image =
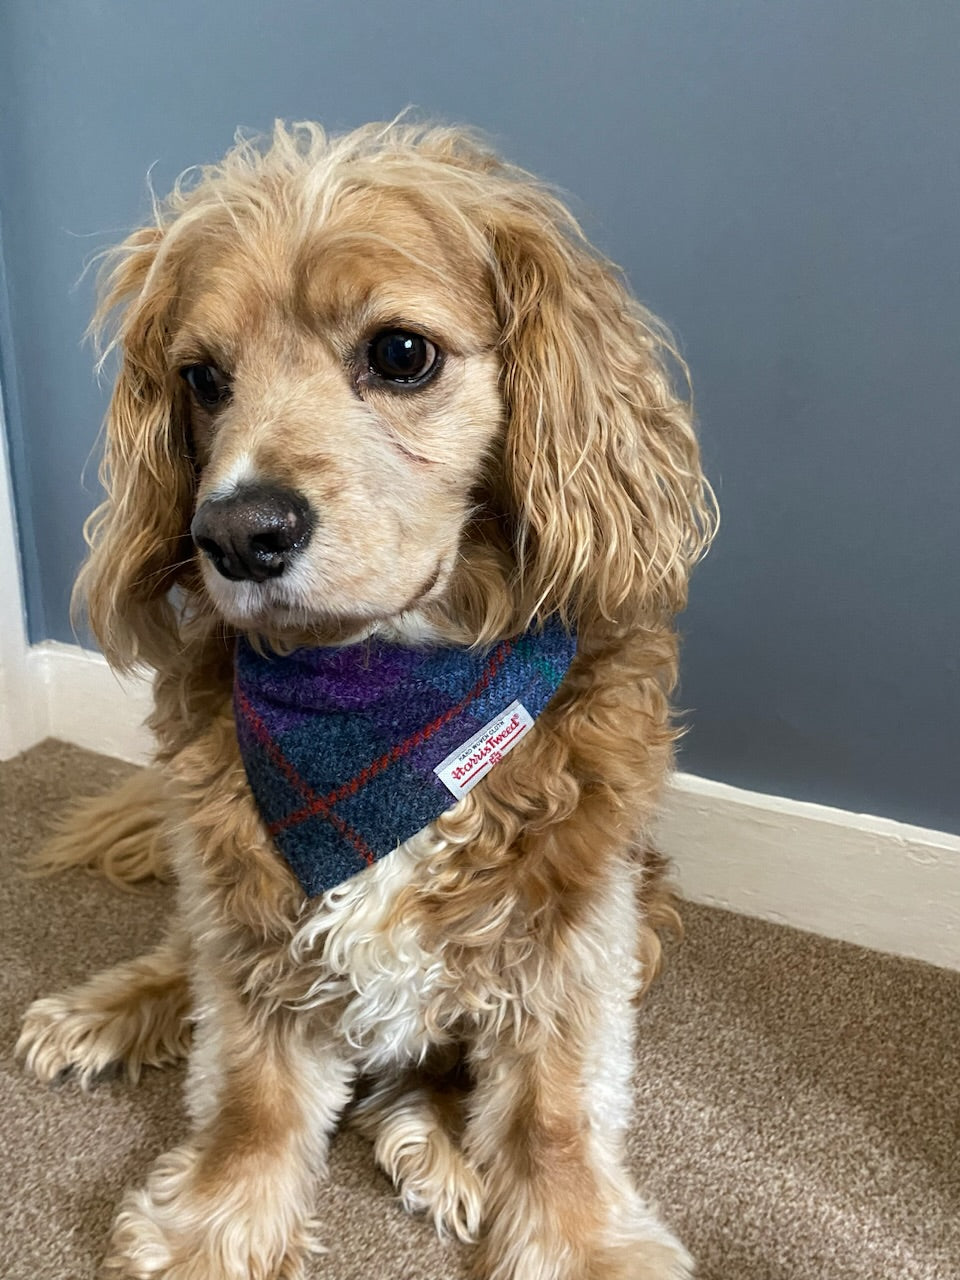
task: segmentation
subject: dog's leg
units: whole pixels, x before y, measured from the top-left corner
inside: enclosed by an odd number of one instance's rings
[[[686,1280],[692,1265],[685,1251],[633,1188],[625,1166],[625,1136],[631,1110],[634,1055],[634,994],[645,976],[637,963],[638,916],[630,872],[624,867],[618,870],[593,915],[551,950],[555,960],[550,969],[538,969],[536,979],[504,1018],[478,1039],[471,1056],[477,1083],[470,1109],[464,1150],[484,1175],[485,1219],[477,1274],[484,1280]]]
[[[349,1098],[353,1070],[329,1041],[319,1040],[306,1015],[258,1007],[256,1000],[229,989],[205,968],[198,975],[198,1015],[187,1094],[196,1129],[186,1144],[159,1157],[143,1187],[126,1193],[114,1225],[105,1269],[109,1275],[142,1280],[291,1280],[301,1276],[304,1257],[313,1245],[312,1208],[315,1176],[322,1168],[330,1135]]]
[[[612,1162],[605,1142],[595,1140],[584,1095],[583,1054],[574,1028],[561,1025],[520,1047],[502,1044],[479,1069],[480,1077],[467,1137],[467,1150],[483,1171],[486,1196],[486,1218],[476,1274],[483,1280],[684,1280],[692,1274],[690,1260],[680,1245],[633,1189],[621,1166]]]
[[[460,1108],[462,1099],[417,1071],[381,1080],[354,1110],[351,1122],[373,1141],[375,1158],[397,1189],[408,1213],[424,1212],[431,1217],[440,1237],[451,1235],[467,1243],[476,1240],[482,1216],[483,1198],[479,1175],[466,1160],[457,1141],[460,1124],[454,1112]]]
[[[42,1080],[50,1081],[71,1070],[86,1088],[103,1072],[117,1066],[135,1083],[145,1065],[164,1066],[185,1058],[189,1044],[190,993],[188,983],[189,944],[181,934],[173,934],[155,950],[131,962],[122,963],[57,996],[37,1000],[26,1013],[16,1053],[25,1059],[26,1068]]]
[[[157,768],[146,768],[135,773],[109,792],[79,801],[59,824],[50,840],[26,861],[27,874],[40,875],[51,874],[75,867],[83,867],[99,871],[116,885],[130,885],[153,877],[168,878],[169,860],[163,837],[163,824],[169,808],[165,795],[163,779]]]

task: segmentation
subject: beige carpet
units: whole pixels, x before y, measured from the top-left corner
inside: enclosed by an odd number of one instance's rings
[[[636,1178],[697,1257],[701,1280],[960,1280],[960,976],[716,911],[688,907],[686,941],[670,948],[666,972],[641,1010],[636,1118],[629,1147]],[[83,1280],[94,1275],[114,1206],[125,1183],[140,1176],[154,1155],[184,1137],[180,1072],[149,1072],[137,1089],[114,1080],[83,1096],[74,1084],[45,1088],[23,1075],[10,1057],[20,1014],[28,1002],[148,947],[159,934],[169,891],[157,886],[138,898],[120,893],[81,872],[42,882],[23,882],[13,867],[69,797],[103,788],[128,767],[49,742],[0,767],[0,1025],[0,1274],[8,1280]],[[317,1192],[328,1252],[315,1266],[315,1280],[457,1280],[466,1274],[460,1249],[439,1244],[428,1226],[401,1213],[362,1139],[346,1131],[335,1142],[330,1178]]]

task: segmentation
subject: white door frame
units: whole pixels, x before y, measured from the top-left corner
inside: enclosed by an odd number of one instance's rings
[[[150,684],[142,679],[119,680],[99,653],[52,640],[30,645],[27,632],[25,595],[4,408],[0,396],[0,760],[9,759],[49,736],[128,760],[141,761],[150,756],[151,738],[141,725],[151,706]]]
[[[43,736],[44,730],[34,687],[35,679],[27,633],[25,601],[5,416],[2,392],[0,392],[0,759],[6,759],[29,747]]]

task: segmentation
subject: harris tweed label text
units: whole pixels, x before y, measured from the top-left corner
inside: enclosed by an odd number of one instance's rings
[[[499,715],[493,718],[468,740],[448,756],[433,771],[453,795],[459,798],[467,793],[525,734],[534,723],[534,719],[519,701],[515,700]]]

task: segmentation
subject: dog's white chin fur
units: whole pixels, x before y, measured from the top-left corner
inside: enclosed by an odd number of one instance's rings
[[[229,626],[241,630],[274,634],[287,632],[300,633],[314,628],[339,630],[341,642],[361,639],[374,631],[389,639],[416,644],[429,643],[440,639],[440,633],[423,618],[422,607],[441,594],[450,573],[442,559],[436,579],[429,591],[420,596],[398,598],[396,602],[369,600],[324,586],[317,577],[296,567],[280,576],[261,583],[226,579],[204,558],[201,569],[206,593],[218,616]]]
[[[382,621],[383,613],[369,602],[339,599],[332,593],[324,598],[321,592],[311,593],[311,599],[297,584],[278,578],[260,582],[226,580],[213,569],[205,566],[203,572],[206,592],[217,613],[228,626],[247,631],[263,631],[271,633],[308,630],[312,627],[328,627],[345,624],[349,634],[363,635],[376,623]]]

